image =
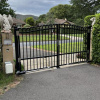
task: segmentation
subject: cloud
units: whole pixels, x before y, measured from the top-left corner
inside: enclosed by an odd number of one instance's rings
[[[58,0],[60,1],[56,0],[19,0],[21,1],[17,0],[8,0],[8,2],[12,8],[17,12],[15,13],[26,14],[31,14],[39,16],[40,14],[44,14],[48,12],[50,8],[59,4],[69,4],[69,0],[65,1],[67,0]]]

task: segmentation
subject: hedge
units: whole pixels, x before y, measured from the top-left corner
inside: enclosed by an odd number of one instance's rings
[[[100,12],[99,14],[86,16],[84,20],[85,24],[85,26],[89,26],[93,23],[89,20],[93,17],[96,17],[96,21],[93,27],[93,33],[92,31],[93,36],[92,45],[92,57],[93,63],[98,64],[100,64]]]
[[[97,64],[100,64],[100,14],[96,14],[95,17],[96,15],[96,21],[94,26],[93,27],[93,41],[92,46],[93,46],[92,50],[94,50],[92,52],[93,62]]]

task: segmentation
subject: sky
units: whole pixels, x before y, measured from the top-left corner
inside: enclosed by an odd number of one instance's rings
[[[23,15],[27,14],[31,14],[37,16],[41,15],[42,14],[46,14],[49,10],[51,8],[59,4],[70,4],[70,1],[69,3],[70,0],[8,0],[8,4],[9,3],[11,8],[16,11],[17,14],[23,14]]]

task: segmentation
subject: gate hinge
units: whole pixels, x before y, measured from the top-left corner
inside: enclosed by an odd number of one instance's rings
[[[22,61],[21,60],[21,58],[18,58],[18,62]]]

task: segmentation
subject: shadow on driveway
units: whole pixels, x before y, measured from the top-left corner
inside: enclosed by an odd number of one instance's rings
[[[80,65],[67,68],[60,69],[48,71],[37,73],[27,74],[23,76],[25,77],[24,79],[17,87],[8,91],[3,95],[5,96],[0,97],[0,100],[100,100],[100,69],[99,67],[95,67],[88,64],[83,64],[85,65]]]

